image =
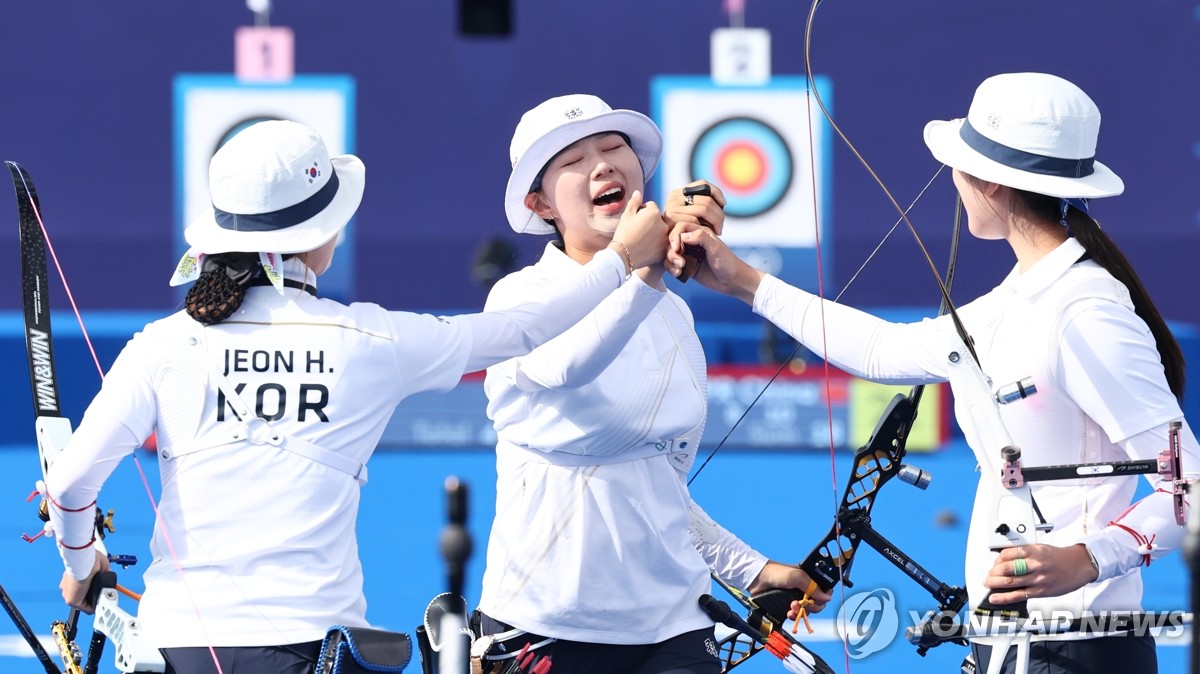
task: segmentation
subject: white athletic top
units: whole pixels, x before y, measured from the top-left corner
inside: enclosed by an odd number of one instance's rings
[[[292,288],[251,287],[235,316],[205,329],[182,312],[150,324],[124,348],[46,482],[51,495],[66,509],[90,504],[115,465],[156,429],[162,484],[158,520],[138,618],[155,647],[276,645],[320,640],[331,625],[367,626],[356,538],[359,481],[350,474],[286,449],[314,445],[355,465],[368,461],[395,407],[409,394],[453,388],[463,374],[527,351],[569,326],[626,278],[620,255],[607,251],[553,288],[527,296],[510,311],[447,317],[391,312],[367,302],[345,305]],[[71,545],[84,545],[91,537],[91,515],[50,509],[59,539]],[[210,375],[213,368],[225,375],[247,405],[270,424],[241,425]],[[67,569],[76,578],[86,577],[94,561],[93,549],[69,550],[60,547]],[[287,277],[316,284],[312,273],[296,258],[285,263]]]
[[[1072,237],[1022,274],[1016,268],[992,291],[958,310],[994,390],[1029,377],[1038,388],[1034,396],[998,407],[1026,467],[1155,458],[1167,445],[1168,422],[1183,419],[1179,404],[1169,390],[1152,334],[1132,308],[1126,288],[1093,261],[1081,261],[1084,248]],[[1038,542],[1061,546],[1085,543],[1101,567],[1098,581],[1060,597],[1031,599],[1029,611],[1066,611],[1077,616],[1086,611],[1140,609],[1142,542],[1110,522],[1117,521],[1153,541],[1152,560],[1179,546],[1186,530],[1174,523],[1170,493],[1156,492],[1129,508],[1136,488],[1136,476],[1031,483],[1034,500],[1055,530],[1039,536]],[[949,316],[908,324],[889,323],[842,305],[824,302],[825,336],[822,340],[821,312],[816,297],[767,276],[754,297],[754,309],[816,352],[827,342],[830,363],[865,379],[901,384],[947,380],[953,327]],[[989,550],[989,536],[995,524],[999,476],[980,474],[966,552],[967,587],[973,609],[987,593],[982,583],[997,554]],[[1200,455],[1195,437],[1185,421],[1181,437],[1184,471],[1190,478],[1200,476]],[[977,444],[973,419],[956,408],[957,419],[971,445]],[[1145,477],[1157,488],[1160,478],[1154,473]]]
[[[490,617],[536,634],[589,643],[650,644],[714,624],[697,605],[698,596],[711,592],[710,570],[736,587],[747,587],[768,561],[709,519],[691,499],[686,486],[686,474],[694,462],[706,415],[706,364],[689,309],[678,296],[649,287],[634,276],[574,327],[527,355],[490,367],[484,384],[497,434],[497,508],[489,540],[480,609]],[[538,263],[502,279],[493,289],[486,307],[497,310],[557,284],[578,265],[551,243]]]

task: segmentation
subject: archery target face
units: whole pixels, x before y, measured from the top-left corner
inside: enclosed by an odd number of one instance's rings
[[[689,164],[692,175],[706,178],[721,188],[727,200],[725,211],[727,217],[749,218],[763,214],[780,204],[791,186],[793,178],[793,161],[788,143],[777,130],[764,120],[748,117],[720,120],[701,133],[693,147]]]
[[[668,192],[702,178],[718,186],[727,198],[723,239],[732,246],[772,246],[786,248],[815,248],[818,223],[825,228],[826,210],[830,151],[827,124],[810,98],[804,77],[777,77],[760,87],[714,85],[709,78],[690,76],[658,76],[652,83],[652,113],[664,134],[664,147],[660,171],[656,177],[660,202],[665,202]],[[829,93],[823,88],[823,97],[828,103]],[[820,77],[817,86],[826,86]]]

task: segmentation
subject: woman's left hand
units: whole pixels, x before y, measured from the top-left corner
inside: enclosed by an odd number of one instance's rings
[[[1043,544],[1034,544],[1002,549],[984,582],[985,586],[994,590],[988,599],[995,604],[1009,604],[1032,598],[1062,596],[1096,580],[1099,574],[1092,565],[1088,551],[1083,544],[1061,547]]]
[[[98,573],[110,570],[110,564],[106,554],[96,550],[93,568],[87,577],[81,580],[74,579],[69,573],[64,572],[60,584],[60,588],[65,603],[69,606],[90,615],[94,612],[95,608],[88,600],[87,595],[93,580]]]
[[[831,599],[831,594],[822,590],[813,584],[808,574],[798,567],[769,560],[748,589],[752,596],[770,589],[796,589],[802,592],[807,591],[811,585],[816,588],[808,598],[813,602],[807,606],[808,613],[816,613],[822,610]],[[797,608],[797,603],[793,602],[793,611]],[[789,618],[795,618],[794,613],[789,613]]]

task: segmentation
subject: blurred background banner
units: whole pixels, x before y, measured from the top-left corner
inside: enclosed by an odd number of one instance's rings
[[[232,75],[210,74],[180,74],[174,78],[176,208],[177,213],[173,244],[178,256],[188,248],[182,232],[189,222],[212,209],[208,183],[208,162],[218,149],[236,133],[259,121],[281,119],[298,121],[320,132],[331,154],[353,154],[355,138],[355,80],[349,75],[307,75],[275,81],[254,81]],[[349,226],[337,251],[337,261],[321,279],[320,285],[323,296],[350,302],[354,298],[355,266],[355,227]]]
[[[907,393],[910,389],[864,381],[832,368],[827,381],[823,366],[810,367],[800,359],[781,369],[776,365],[734,365],[710,364],[708,376],[708,418],[701,456],[721,444],[723,453],[814,451],[828,453],[831,445],[840,450],[854,450],[868,442],[885,407],[896,393]],[[426,451],[439,448],[454,449],[484,448],[490,452],[497,441],[494,429],[484,412],[487,405],[482,372],[466,376],[456,388],[444,393],[422,393],[409,397],[389,422],[379,448],[391,451]],[[951,438],[949,400],[944,384],[927,386],[919,414],[908,439],[908,449],[917,453],[941,450]]]

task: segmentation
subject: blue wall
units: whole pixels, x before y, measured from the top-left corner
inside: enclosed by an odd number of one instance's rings
[[[485,413],[486,401],[479,378],[473,378],[448,394],[422,393],[401,404],[380,443],[382,449],[453,448],[493,445],[495,435]],[[74,315],[60,311],[52,312],[55,355],[63,413],[77,426],[88,403],[99,389],[102,380]],[[7,399],[15,406],[8,423],[0,426],[0,446],[30,442],[33,437],[33,414],[21,313],[0,310],[0,381],[6,382]],[[697,326],[709,364],[757,363],[763,326],[699,322]],[[83,320],[101,367],[107,370],[127,341],[147,322],[158,317],[154,312],[105,312],[84,313]],[[806,404],[790,400],[787,416],[766,420],[768,404],[764,401],[746,419],[740,434],[728,438],[731,449],[794,449],[768,444],[741,443],[751,426],[778,431],[784,417],[797,428],[806,420],[823,424],[828,413],[824,400]],[[709,448],[716,446],[733,427],[732,420],[745,411],[744,401],[737,397],[710,401],[708,431],[703,444]],[[1193,325],[1176,324],[1172,327],[1188,362],[1200,362],[1200,329]],[[1183,403],[1184,414],[1194,426],[1200,418],[1200,377],[1192,376]],[[876,311],[888,320],[902,321],[919,320],[920,311],[891,308]],[[947,405],[950,437],[961,436]],[[866,413],[873,422],[882,409]],[[839,414],[845,414],[847,402],[838,404]],[[786,345],[779,353],[786,355],[791,349]],[[824,438],[816,445],[823,449]]]
[[[729,24],[718,1],[679,0],[580,2],[513,0],[513,34],[507,38],[464,38],[457,33],[456,1],[279,1],[271,21],[296,30],[298,73],[350,73],[358,89],[357,147],[371,172],[358,224],[358,297],[398,308],[478,308],[486,292],[469,278],[470,258],[483,237],[510,235],[501,211],[509,138],[521,113],[547,96],[576,91],[596,92],[617,106],[648,110],[650,78],[658,74],[706,74],[711,30]],[[812,49],[814,69],[832,79],[838,121],[904,204],[912,198],[936,168],[919,136],[926,120],[963,115],[978,81],[999,71],[1044,70],[1073,79],[1094,97],[1105,115],[1099,156],[1126,179],[1126,195],[1097,204],[1094,211],[1136,264],[1167,318],[1200,324],[1200,305],[1192,300],[1197,278],[1192,258],[1200,246],[1196,117],[1200,93],[1193,85],[1200,35],[1196,4],[1174,0],[1134,3],[1111,0],[1014,0],[992,5],[934,0],[879,2],[824,1],[820,6]],[[6,3],[0,35],[7,103],[0,128],[0,158],[22,161],[37,181],[53,241],[81,307],[167,309],[176,301],[166,282],[178,251],[172,250],[171,83],[178,73],[231,73],[234,30],[254,21],[242,0],[192,2],[63,0],[55,3]],[[841,287],[895,220],[894,212],[845,148],[839,145],[834,159],[834,222],[830,261],[836,286]],[[896,234],[844,298],[859,306],[936,304],[937,294],[907,234]],[[770,29],[776,74],[803,74],[803,30],[808,2],[747,2],[746,25]],[[955,296],[968,299],[995,284],[1011,264],[1008,253],[988,242],[966,241]],[[944,259],[952,206],[950,182],[943,178],[912,214],[940,261]],[[0,226],[0,247],[11,251],[0,275],[0,309],[18,307],[16,226]],[[533,260],[542,242],[516,237],[523,263]],[[9,217],[11,203],[0,197],[0,222]]]

